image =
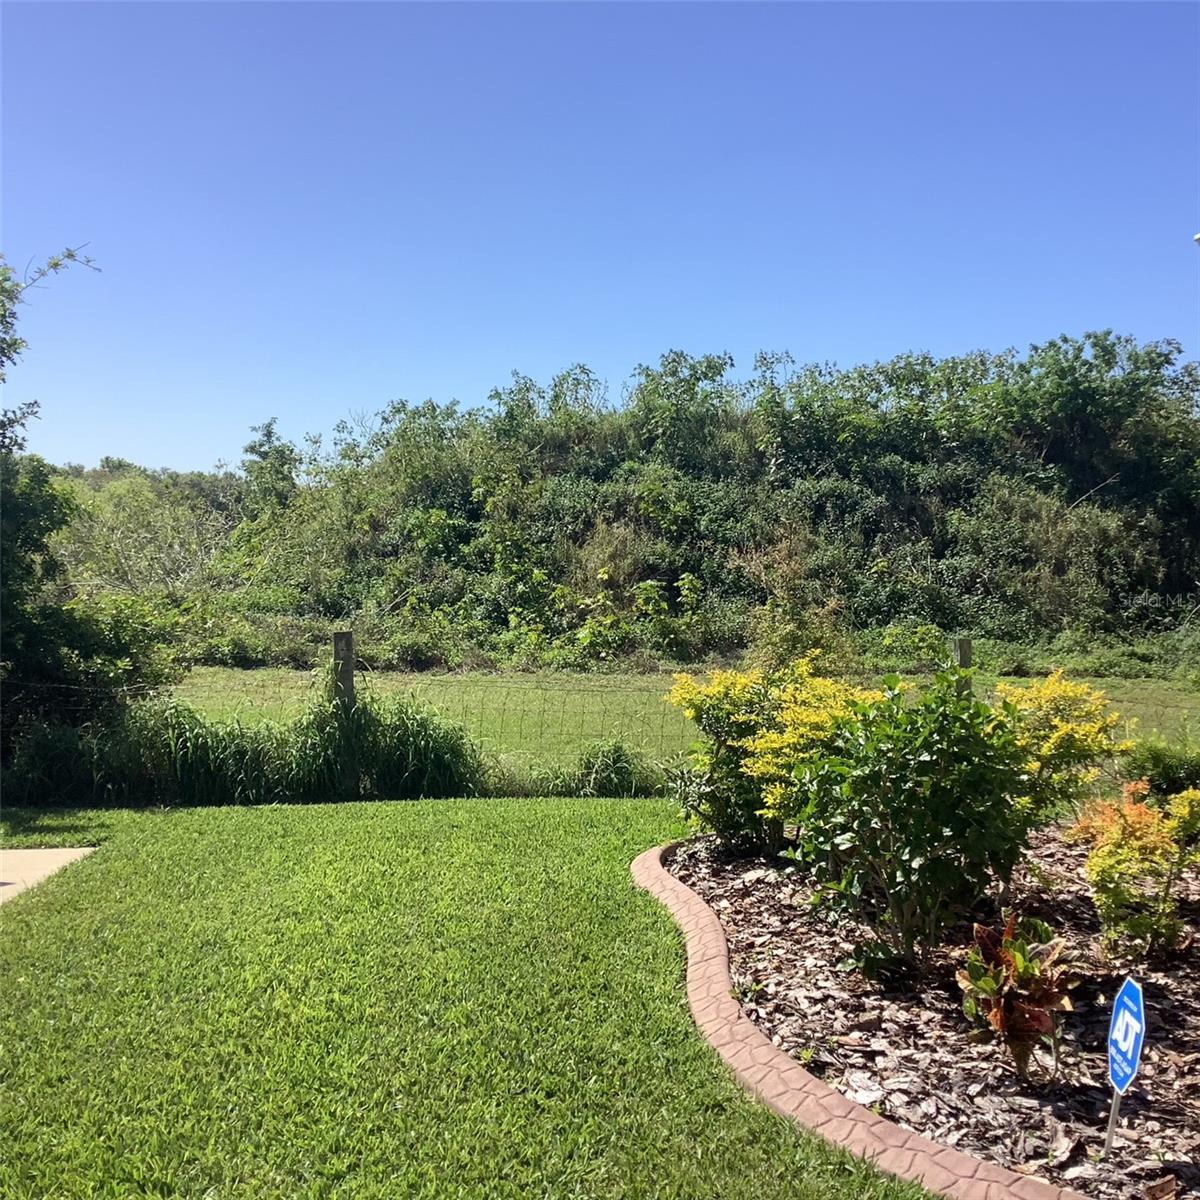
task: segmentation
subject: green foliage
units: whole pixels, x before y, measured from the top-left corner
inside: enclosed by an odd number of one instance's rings
[[[703,680],[680,674],[669,697],[700,729],[705,739],[694,748],[691,768],[677,773],[673,779],[684,814],[702,828],[714,831],[727,846],[743,849],[779,848],[784,833],[779,815],[770,810],[772,794],[795,762],[815,752],[828,740],[839,718],[845,715],[854,700],[867,698],[871,693],[814,674],[815,651],[774,673],[716,670]]]
[[[1127,781],[1146,780],[1152,795],[1162,798],[1191,789],[1200,788],[1200,744],[1187,738],[1174,742],[1159,738],[1148,738],[1137,742],[1129,749],[1122,761],[1122,772]]]
[[[1097,805],[1080,823],[1079,832],[1094,843],[1085,868],[1109,948],[1148,955],[1173,947],[1180,936],[1177,887],[1184,874],[1200,862],[1200,789],[1190,789],[1169,798],[1163,808],[1147,805],[1140,798],[1148,793],[1148,785],[1143,781],[1126,785],[1121,802]]]
[[[0,762],[12,753],[12,733],[20,722],[39,718],[75,724],[107,713],[122,705],[129,695],[162,682],[172,674],[169,658],[160,651],[157,632],[147,637],[143,602],[124,604],[116,600],[91,609],[74,591],[54,550],[54,540],[75,518],[79,506],[42,459],[25,453],[25,425],[39,413],[36,401],[0,413],[0,640]],[[91,263],[71,249],[50,260],[23,284],[0,257],[0,381],[26,345],[16,333],[17,309],[28,287],[72,262]]]
[[[1078,681],[1068,680],[1060,670],[1043,679],[1026,684],[997,683],[996,694],[1016,716],[1019,743],[1027,758],[1028,786],[1027,799],[1041,820],[1072,813],[1088,793],[1099,774],[1099,765],[1127,747],[1114,736],[1121,716],[1112,710],[1104,693]]]
[[[1028,917],[1020,921],[1011,913],[1000,933],[981,925],[974,925],[974,943],[967,955],[965,967],[956,974],[957,982],[963,993],[963,1010],[968,1019],[984,1022],[1010,1051],[1019,1075],[1027,1075],[1031,1056],[1038,1043],[1046,1042],[1053,1048],[1055,1074],[1057,1070],[1061,1012],[1071,1011],[1069,965],[1064,956],[1066,941],[1055,936],[1047,923]]]
[[[255,428],[238,473],[148,472],[111,458],[96,470],[68,469],[76,516],[54,539],[72,588],[182,597],[181,607],[239,613],[222,628],[186,635],[188,660],[215,664],[309,661],[281,621],[363,623],[377,665],[401,668],[471,663],[606,670],[638,658],[690,662],[751,651],[770,670],[816,645],[839,671],[937,666],[939,631],[968,631],[979,640],[981,665],[1016,672],[1053,665],[1132,676],[1200,677],[1200,626],[1189,618],[1200,568],[1200,370],[1172,342],[1146,343],[1100,331],[1031,347],[1026,355],[907,356],[851,369],[794,366],[786,356],[760,355],[751,379],[735,379],[729,356],[671,353],[636,370],[626,401],[611,406],[588,369],[575,366],[544,385],[519,375],[477,409],[398,402],[361,427],[339,426],[329,444],[288,442],[270,420]]]
[[[773,809],[783,821],[798,823],[794,856],[826,887],[828,900],[868,917],[891,954],[904,961],[937,944],[945,925],[972,907],[993,881],[1007,882],[1024,847],[1032,821],[1030,804],[1022,800],[1028,783],[1015,715],[1009,708],[995,710],[960,688],[958,672],[945,672],[916,697],[907,697],[895,677],[886,681],[883,698],[860,705],[838,725],[826,748],[796,764],[794,788],[780,794]]]
[[[478,790],[482,776],[482,757],[467,735],[406,696],[375,697],[367,694],[348,712],[327,695],[313,700],[292,720],[254,724],[206,719],[188,705],[169,699],[152,699],[132,704],[112,722],[79,728],[37,721],[27,723],[17,734],[14,754],[4,776],[5,795],[22,804],[220,805],[326,801],[362,795],[390,799],[471,794]]]
[[[577,794],[585,796],[604,796],[627,797],[652,795],[658,793],[662,786],[661,778],[639,754],[618,739],[607,739],[586,744],[581,750],[577,771],[579,783]]]

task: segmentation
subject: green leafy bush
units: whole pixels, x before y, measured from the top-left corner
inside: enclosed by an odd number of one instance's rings
[[[961,688],[959,672],[943,672],[915,699],[906,695],[895,676],[886,680],[883,698],[858,705],[838,724],[826,746],[794,767],[794,787],[778,791],[771,811],[782,820],[798,826],[792,854],[825,886],[827,899],[871,920],[887,953],[911,962],[919,951],[936,945],[947,923],[971,908],[993,881],[1007,882],[1025,845],[1034,811],[1025,797],[1029,782],[1015,716],[1009,707],[996,711]]]
[[[784,830],[778,815],[767,812],[774,793],[799,759],[816,751],[830,736],[840,718],[848,713],[854,701],[868,699],[876,693],[816,674],[817,651],[810,653],[775,672],[714,670],[704,679],[679,674],[669,698],[699,726],[705,738],[692,755],[692,767],[675,776],[676,793],[686,816],[700,826],[715,831],[726,844],[743,849],[780,848]]]
[[[1137,742],[1125,755],[1122,765],[1122,772],[1129,781],[1147,780],[1151,794],[1161,798],[1193,788],[1200,788],[1200,743],[1187,740],[1172,743],[1160,738],[1151,738]]]

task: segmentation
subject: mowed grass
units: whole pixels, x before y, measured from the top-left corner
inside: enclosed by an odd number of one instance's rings
[[[628,864],[638,851],[680,833],[669,805],[655,801],[520,800],[354,804],[136,814],[102,832],[102,849],[4,906],[0,929],[2,1055],[0,1195],[23,1197],[585,1197],[914,1197],[920,1194],[805,1135],[748,1097],[698,1035],[685,1006],[681,940],[666,911],[631,885]]]
[[[562,673],[437,675],[381,673],[360,676],[367,686],[383,692],[413,691],[466,730],[490,753],[551,764],[572,762],[586,742],[616,737],[658,760],[680,756],[699,735],[693,723],[664,699],[672,683],[669,675],[575,675]],[[249,722],[281,718],[297,711],[311,691],[311,673],[282,669],[239,670],[220,668],[195,668],[175,690],[178,695],[210,716],[233,717]],[[1083,680],[1105,692],[1133,737],[1157,733],[1167,737],[1200,736],[1200,693],[1182,684],[1159,680],[1090,679]],[[976,687],[985,695],[995,686],[995,677],[979,676]]]

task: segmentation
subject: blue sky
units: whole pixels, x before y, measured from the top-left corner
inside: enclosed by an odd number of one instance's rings
[[[1198,348],[1200,76],[1200,6],[1180,3],[684,4],[7,3],[3,5],[3,251],[17,267],[83,241],[103,272],[72,271],[33,295],[20,320],[30,349],[10,375],[5,405],[37,396],[44,406],[30,446],[53,460],[94,463],[105,453],[186,469],[238,458],[249,426],[275,414],[292,437],[406,397],[479,403],[516,368],[543,380],[575,361],[590,364],[618,397],[633,368],[669,349],[730,353],[747,374],[759,348],[848,365],[919,348],[941,353],[1010,346],[1103,327]]]

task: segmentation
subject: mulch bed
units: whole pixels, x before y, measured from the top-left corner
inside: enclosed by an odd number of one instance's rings
[[[1020,1079],[1005,1048],[979,1035],[963,1014],[955,976],[972,938],[969,921],[952,931],[918,983],[886,985],[868,980],[847,960],[868,931],[812,908],[810,886],[786,861],[723,857],[713,839],[701,838],[678,848],[667,867],[717,911],[729,943],[731,975],[745,1014],[775,1043],[847,1097],[942,1144],[1105,1200],[1200,1195],[1200,940],[1146,967],[1105,959],[1083,872],[1086,850],[1065,841],[1057,831],[1043,831],[1014,885],[1013,904],[1019,913],[1041,917],[1067,938],[1078,983],[1070,992],[1075,1011],[1065,1014],[1060,1073],[1056,1081]],[[1109,1113],[1106,1043],[1112,1000],[1129,972],[1142,984],[1149,1020],[1139,1075],[1121,1102],[1119,1131],[1109,1157],[1099,1162]],[[1190,880],[1180,912],[1191,927],[1200,927],[1200,885]],[[987,900],[974,918],[998,927],[1001,918],[993,900]]]

